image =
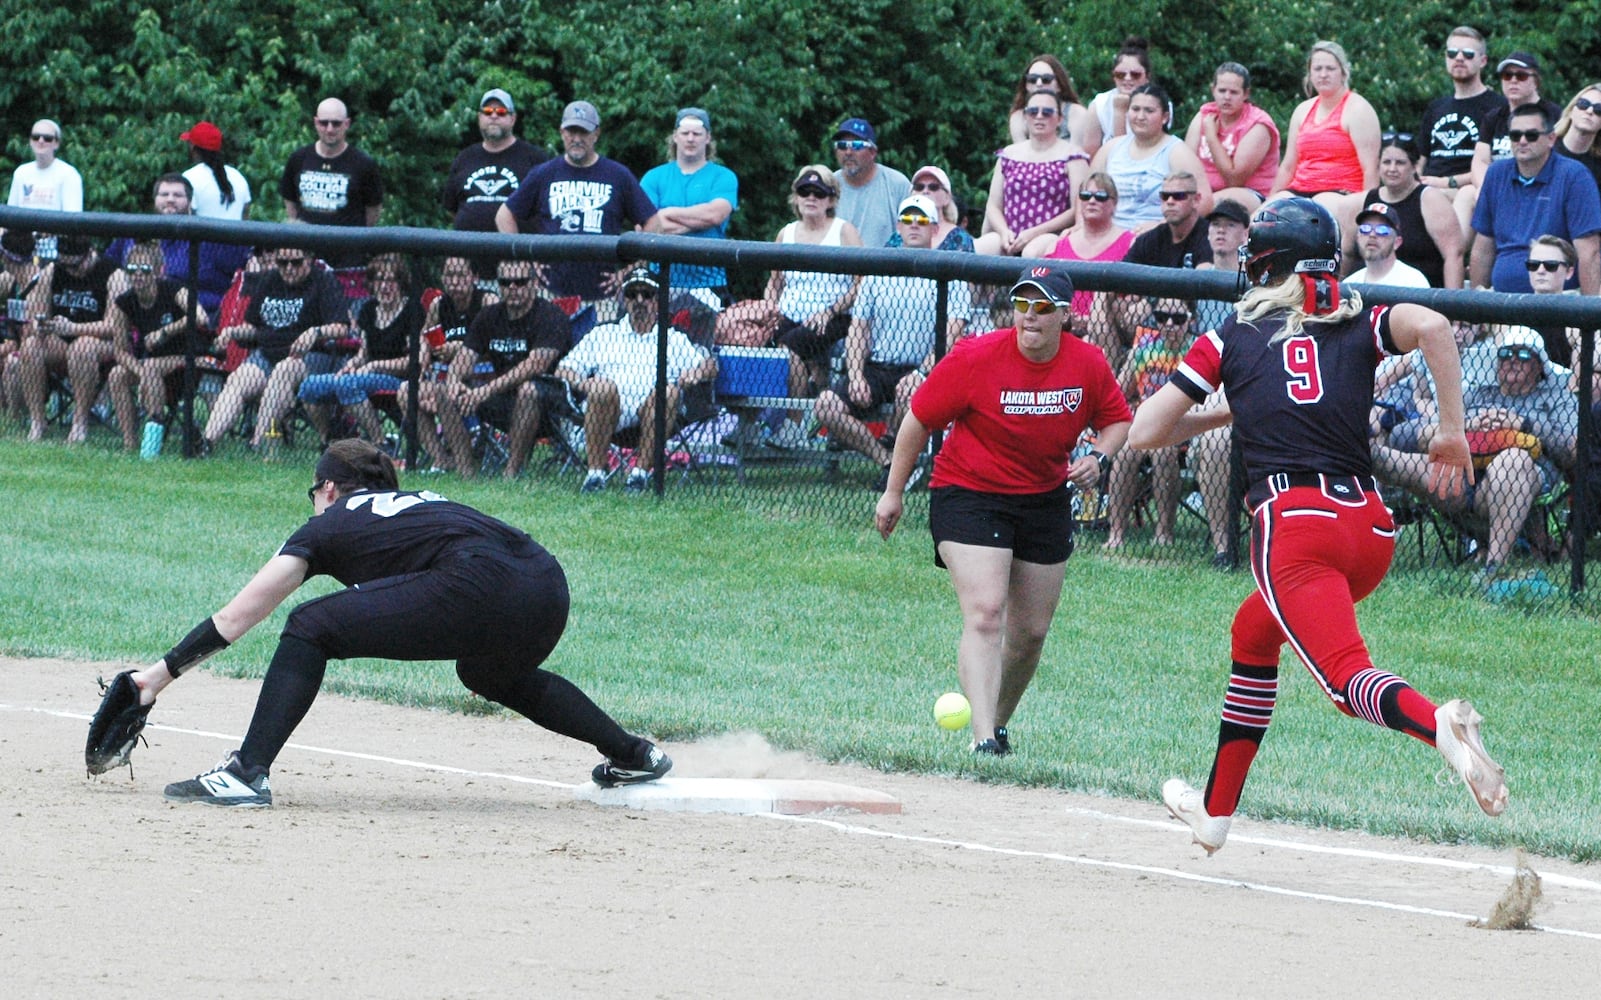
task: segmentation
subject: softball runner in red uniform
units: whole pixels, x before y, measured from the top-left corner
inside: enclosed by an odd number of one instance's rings
[[[1430,488],[1443,497],[1459,495],[1472,468],[1465,438],[1460,367],[1449,323],[1436,312],[1412,304],[1363,310],[1359,297],[1342,299],[1337,280],[1339,233],[1330,213],[1309,199],[1291,198],[1268,203],[1254,215],[1242,256],[1242,280],[1250,285],[1234,316],[1196,342],[1172,380],[1141,406],[1130,434],[1130,446],[1147,449],[1170,445],[1232,420],[1247,472],[1253,521],[1251,564],[1257,588],[1238,608],[1232,626],[1232,672],[1225,698],[1216,757],[1204,795],[1176,778],[1163,784],[1163,801],[1209,854],[1222,847],[1247,774],[1274,711],[1281,645],[1288,643],[1339,710],[1434,745],[1467,785],[1486,814],[1499,816],[1508,801],[1503,771],[1487,754],[1478,735],[1480,717],[1466,701],[1455,700],[1438,707],[1397,676],[1374,666],[1357,626],[1354,605],[1374,590],[1387,572],[1394,550],[1394,523],[1372,480],[1367,425],[1376,363],[1387,354],[1420,348],[1439,385],[1439,428],[1430,447]],[[1229,407],[1201,412],[1190,408],[1226,386]]]
[[[875,525],[886,539],[900,520],[905,484],[933,429],[951,428],[932,467],[930,514],[937,564],[949,570],[964,620],[957,658],[960,684],[972,707],[973,751],[1001,756],[1011,751],[1007,725],[1034,673],[1060,595],[1073,540],[1068,480],[1083,488],[1097,484],[1126,437],[1131,416],[1115,377],[1100,349],[1062,333],[1073,290],[1069,278],[1046,267],[1028,269],[1012,289],[1015,327],[959,341],[915,393],[898,434],[886,490],[876,506]],[[1085,427],[1096,428],[1098,451],[1074,461],[1071,454]]]
[[[564,632],[569,606],[567,582],[558,561],[521,530],[429,491],[399,491],[393,463],[371,443],[351,438],[333,443],[319,460],[308,496],[315,512],[227,605],[203,621],[157,663],[132,675],[145,705],[186,670],[229,645],[266,617],[309,577],[326,573],[347,587],[300,605],[289,614],[241,748],[208,773],[166,786],[165,797],[177,801],[252,808],[272,805],[268,770],[318,694],[329,658],[375,657],[406,660],[454,660],[461,683],[485,698],[513,709],[542,727],[594,746],[609,758],[593,768],[593,781],[606,786],[655,780],[671,769],[671,760],[648,740],[628,733],[572,683],[541,668]]]

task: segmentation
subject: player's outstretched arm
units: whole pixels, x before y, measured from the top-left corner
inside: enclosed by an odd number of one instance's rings
[[[1207,409],[1191,408],[1196,405],[1189,396],[1169,382],[1136,408],[1127,440],[1127,446],[1140,450],[1152,450],[1177,444],[1206,431],[1232,422],[1232,412],[1226,405]]]
[[[133,676],[141,691],[141,702],[148,705],[164,687],[190,668],[234,642],[265,618],[304,582],[309,565],[302,557],[279,554],[269,560],[233,599],[221,609],[203,621],[161,659]]]

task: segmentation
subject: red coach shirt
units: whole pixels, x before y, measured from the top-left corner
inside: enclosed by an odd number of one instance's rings
[[[934,464],[930,487],[956,486],[983,492],[1010,494],[1043,493],[1064,486],[1073,449],[1085,427],[1103,428],[1133,418],[1101,350],[1064,332],[1058,353],[1050,362],[1032,363],[1017,350],[1015,329],[1005,329],[960,340],[913,395],[910,406],[919,421],[932,430],[951,427]]]

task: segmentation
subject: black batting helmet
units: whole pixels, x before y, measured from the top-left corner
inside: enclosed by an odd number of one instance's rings
[[[1240,271],[1248,287],[1272,283],[1293,274],[1338,274],[1341,255],[1341,238],[1338,225],[1326,208],[1309,198],[1293,197],[1272,201],[1262,206],[1251,219],[1246,242],[1239,249]]]

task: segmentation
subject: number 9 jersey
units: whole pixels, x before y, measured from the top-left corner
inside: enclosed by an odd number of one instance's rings
[[[1378,306],[1339,322],[1307,322],[1301,335],[1274,340],[1285,324],[1282,311],[1252,323],[1234,315],[1196,341],[1170,381],[1197,403],[1224,389],[1233,415],[1234,437],[1241,447],[1248,483],[1257,483],[1276,472],[1371,476],[1371,457],[1368,429],[1376,366],[1383,357],[1398,352],[1389,333],[1389,306]]]

